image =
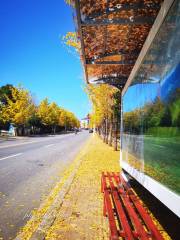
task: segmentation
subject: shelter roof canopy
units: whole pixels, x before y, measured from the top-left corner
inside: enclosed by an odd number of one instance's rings
[[[87,82],[104,83],[108,83],[119,87],[124,86],[140,52],[156,17],[160,9],[163,0],[74,0],[76,12],[78,38],[80,39],[81,47],[81,56],[83,63]]]

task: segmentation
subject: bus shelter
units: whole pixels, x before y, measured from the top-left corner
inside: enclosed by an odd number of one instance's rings
[[[180,203],[180,187],[179,183],[180,171],[180,129],[180,58],[180,0],[174,0],[96,0],[74,0],[75,10],[75,18],[77,34],[81,44],[80,54],[84,69],[85,78],[87,83],[101,84],[106,83],[121,89],[122,95],[121,104],[121,165],[124,170],[138,181],[172,211],[180,217],[179,201]]]
[[[81,45],[81,57],[84,68],[86,83],[107,83],[120,88],[124,86],[133,68],[146,39],[159,11],[163,0],[157,0],[153,1],[145,0],[135,0],[131,1],[127,0],[108,0],[75,0],[75,5],[76,13],[75,19],[78,35]]]

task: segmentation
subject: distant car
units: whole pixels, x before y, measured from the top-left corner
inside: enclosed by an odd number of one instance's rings
[[[89,133],[93,133],[93,129],[89,129]]]

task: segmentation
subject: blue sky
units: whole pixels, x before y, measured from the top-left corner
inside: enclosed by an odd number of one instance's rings
[[[74,26],[70,7],[65,4],[63,0],[0,0],[0,31],[1,35],[0,40],[0,86],[4,85],[8,83],[15,85],[22,84],[25,88],[29,89],[38,101],[46,97],[51,101],[55,101],[61,106],[74,112],[80,118],[84,117],[90,110],[90,105],[87,97],[83,90],[84,81],[82,68],[79,59],[67,51],[66,47],[61,42],[61,38],[69,31],[74,31]]]
[[[145,83],[143,84],[139,84],[131,85],[128,89],[123,97],[123,105],[124,103],[123,110],[125,112],[129,112],[135,110],[135,109],[143,107],[145,104],[150,103],[155,100],[159,93],[158,91],[160,88],[160,84],[158,83]]]

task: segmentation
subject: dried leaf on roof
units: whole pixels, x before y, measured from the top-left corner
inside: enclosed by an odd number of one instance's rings
[[[74,0],[76,7],[76,11],[77,15],[80,14],[78,24],[78,32],[80,37],[82,58],[85,69],[87,81],[91,82],[95,79],[101,79],[105,76],[110,78],[116,76],[126,76],[127,80],[146,39],[154,21],[160,9],[163,0],[84,0]]]

